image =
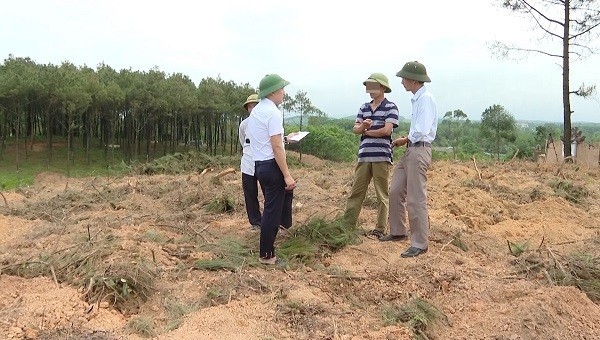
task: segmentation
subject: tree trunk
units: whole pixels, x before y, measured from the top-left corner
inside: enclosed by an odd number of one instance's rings
[[[20,126],[19,128],[20,122],[20,115],[18,111],[16,109],[17,119],[15,131],[15,146],[16,150],[15,154],[16,160],[15,165],[16,163],[16,167],[17,173],[19,170],[19,134]]]
[[[563,143],[564,147],[564,157],[568,157],[571,156],[571,116],[569,82],[569,75],[570,71],[569,64],[569,35],[570,13],[570,0],[565,0],[564,11],[565,9],[565,19],[563,39],[563,95],[564,117],[564,122],[563,133],[564,139]]]
[[[47,140],[47,146],[46,169],[48,170],[52,160],[52,120],[51,111],[48,107],[47,112],[46,130]]]
[[[71,155],[71,144],[72,140],[71,121],[71,113],[68,113],[67,116],[67,145],[67,177],[70,177]]]

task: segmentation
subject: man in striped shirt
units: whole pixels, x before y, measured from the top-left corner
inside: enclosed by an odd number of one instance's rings
[[[394,128],[398,126],[399,111],[396,105],[385,98],[385,93],[390,93],[391,89],[387,77],[380,73],[374,73],[363,83],[372,100],[362,105],[358,113],[353,129],[354,134],[361,135],[358,156],[358,162],[356,168],[351,192],[348,198],[344,218],[345,222],[351,227],[355,227],[370,183],[372,178],[378,202],[377,224],[369,234],[379,239],[384,236],[387,225],[388,215],[388,199],[389,195],[388,182],[390,168],[392,161],[391,136]]]

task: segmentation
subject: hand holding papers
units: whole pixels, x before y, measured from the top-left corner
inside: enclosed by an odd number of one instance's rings
[[[307,135],[310,133],[307,131],[300,131],[298,132],[290,133],[287,137],[288,142],[298,142],[302,139]]]

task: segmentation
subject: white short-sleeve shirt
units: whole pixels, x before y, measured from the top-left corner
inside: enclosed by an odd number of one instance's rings
[[[248,120],[248,127],[246,131],[246,136],[250,141],[251,154],[254,161],[263,161],[275,158],[271,142],[270,137],[280,134],[283,135],[284,131],[283,124],[283,114],[271,100],[267,98],[263,98],[253,109]]]

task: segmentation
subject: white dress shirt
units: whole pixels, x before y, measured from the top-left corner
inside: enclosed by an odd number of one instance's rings
[[[410,130],[407,138],[413,143],[420,142],[427,142],[432,143],[436,136],[438,120],[438,114],[435,99],[431,92],[428,91],[425,86],[422,86],[414,95],[411,99],[412,105],[412,112]]]
[[[271,142],[270,137],[280,134],[283,136],[284,132],[283,123],[283,114],[271,100],[267,98],[263,98],[253,109],[250,115],[246,132],[246,136],[250,141],[251,153],[254,161],[263,161],[275,158]],[[282,142],[283,145],[283,137]]]

